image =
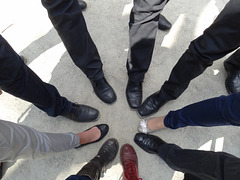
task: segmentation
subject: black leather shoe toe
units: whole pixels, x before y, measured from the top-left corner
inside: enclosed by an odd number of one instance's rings
[[[159,91],[157,92],[156,92],[147,98],[142,104],[138,110],[138,115],[142,118],[149,116],[157,112],[160,108],[162,106],[168,101],[166,100],[160,95]]]
[[[158,29],[164,31],[171,29],[172,25],[164,16],[160,14],[158,24]]]
[[[127,101],[131,109],[136,110],[139,108],[142,102],[142,83],[140,82],[133,82],[129,80],[126,88],[126,95]]]
[[[156,136],[143,133],[137,133],[134,138],[134,142],[141,148],[145,151],[152,154],[157,153],[158,153],[158,148],[162,145],[167,143],[163,141],[163,140]]]
[[[63,116],[77,122],[89,122],[96,121],[98,119],[99,115],[99,111],[96,109],[92,107],[84,105],[74,103],[73,102],[72,107],[69,113]]]
[[[108,104],[111,104],[115,102],[117,98],[116,99],[116,95],[113,89],[109,84],[105,78],[104,76],[103,78],[102,78],[98,80],[91,80],[92,85],[95,93],[99,99],[100,99],[104,102]]]

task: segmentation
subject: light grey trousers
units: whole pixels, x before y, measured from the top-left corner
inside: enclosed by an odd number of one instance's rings
[[[13,161],[17,159],[24,158],[31,158],[33,159],[42,157],[53,153],[58,152],[69,150],[80,145],[80,140],[78,135],[73,133],[46,133],[40,132],[32,128],[14,123],[6,121],[0,120],[0,162]]]

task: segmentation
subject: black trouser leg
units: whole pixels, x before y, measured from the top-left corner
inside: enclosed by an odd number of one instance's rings
[[[53,25],[57,31],[63,42],[69,54],[74,62],[85,74],[89,79],[97,80],[103,77],[102,64],[99,54],[95,45],[89,33],[80,7],[77,0],[42,0],[43,6],[47,9],[49,17]]]
[[[240,49],[239,49],[233,53],[225,62],[225,67],[230,70],[240,70]]]
[[[192,41],[188,49],[182,56],[174,67],[172,71],[168,80],[164,84],[161,89],[161,93],[165,98],[170,100],[175,99],[181,95],[189,85],[190,81],[202,73],[208,67],[212,65],[213,61],[218,59],[237,49],[240,45],[240,21],[238,17],[240,16],[240,1],[236,0],[230,0],[223,9],[218,16],[211,26],[204,31],[203,35]]]
[[[172,144],[165,144],[160,146],[158,150],[159,155],[172,169],[193,175],[203,180],[235,180],[239,179],[240,173],[239,167],[240,165],[240,159],[234,156],[227,153],[222,152],[202,151],[198,150],[194,150],[182,149],[176,145]]]
[[[61,97],[57,90],[54,86],[44,82],[26,65],[24,63],[20,56],[16,53],[3,37],[0,34],[0,88],[8,93],[27,101],[31,102],[40,109],[46,112],[50,116],[54,116],[63,115],[69,112],[71,107],[71,103],[64,97]]]

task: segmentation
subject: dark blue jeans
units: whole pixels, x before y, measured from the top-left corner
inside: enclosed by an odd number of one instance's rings
[[[233,94],[226,96],[221,96],[219,97],[206,100],[196,103],[187,106],[181,109],[174,111],[170,111],[165,118],[164,121],[165,126],[172,129],[176,129],[181,127],[192,126],[205,126],[209,127],[214,126],[231,125],[240,126],[240,109],[239,111],[240,103],[240,93],[235,93],[237,94]]]
[[[172,70],[169,79],[163,85],[160,91],[162,95],[165,99],[170,100],[178,98],[185,90],[188,86],[191,80],[203,73],[206,68],[212,65],[214,61],[223,57],[229,53],[239,48],[240,44],[240,19],[237,17],[240,17],[240,0],[230,0],[223,9],[209,28],[206,29],[203,34],[196,39],[192,41],[189,47],[179,60]],[[227,64],[229,68],[233,66],[236,69],[240,69],[240,52],[239,50],[231,56],[230,60]]]
[[[64,115],[70,111],[72,103],[68,101],[65,97],[61,97],[57,90],[54,86],[44,82],[26,65],[24,63],[20,56],[14,51],[4,38],[0,34],[0,88],[8,93],[27,101],[31,102],[40,109],[46,112],[50,116]]]
[[[159,155],[172,169],[186,173],[185,174],[185,180],[199,180],[197,179],[206,180],[238,180],[240,176],[240,159],[230,154],[222,152],[203,151],[197,150],[182,149],[178,146],[174,144],[164,144],[159,147],[158,152]]]

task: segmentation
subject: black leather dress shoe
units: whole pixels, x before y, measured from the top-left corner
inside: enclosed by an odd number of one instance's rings
[[[80,104],[73,103],[72,106],[72,107],[71,111],[67,114],[63,116],[77,122],[89,122],[96,121],[98,119],[99,115],[99,111],[96,109],[92,107],[84,105],[80,105]]]
[[[172,25],[164,16],[160,14],[158,24],[158,29],[164,31],[171,29]]]
[[[93,128],[93,127],[97,127],[100,131],[101,132],[101,136],[95,141],[81,145],[77,147],[74,148],[76,149],[82,147],[86,145],[91,144],[97,142],[101,140],[105,137],[109,130],[109,126],[106,124],[98,124],[100,125],[96,125],[84,131],[87,131]]]
[[[225,69],[228,74],[228,75],[225,81],[225,86],[229,94],[236,93],[240,92],[240,69],[235,68],[231,68],[226,65],[227,64],[225,60],[224,62],[224,65]]]
[[[137,133],[134,138],[134,142],[141,148],[145,151],[152,154],[158,154],[158,148],[162,145],[167,143],[163,141],[163,140],[156,136],[143,133]]]
[[[104,102],[108,104],[111,104],[115,102],[116,100],[116,95],[113,89],[109,84],[105,78],[104,76],[103,78],[102,78],[98,80],[91,80],[92,85],[95,93],[99,99],[100,99]]]
[[[86,2],[82,0],[78,0],[78,2],[80,6],[82,11],[86,10],[87,6],[87,3]]]
[[[160,95],[159,91],[157,92],[156,92],[147,98],[142,104],[138,110],[138,115],[141,117],[146,117],[151,115],[157,112],[160,108],[162,106],[168,101],[166,100]]]
[[[126,89],[126,95],[127,101],[131,109],[136,110],[139,108],[142,102],[142,83],[140,82],[133,82],[129,80],[128,79],[128,83]]]

